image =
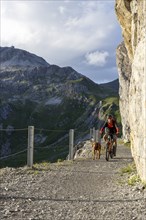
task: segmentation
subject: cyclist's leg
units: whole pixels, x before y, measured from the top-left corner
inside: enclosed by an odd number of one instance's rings
[[[107,134],[104,134],[103,138],[106,143],[107,140]]]

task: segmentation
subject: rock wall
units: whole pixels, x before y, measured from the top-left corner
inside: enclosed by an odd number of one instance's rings
[[[117,64],[119,73],[120,89],[120,107],[122,119],[123,126],[123,130],[124,138],[131,141],[131,146],[132,154],[134,158],[137,168],[139,174],[142,179],[146,181],[146,0],[116,0],[115,8],[118,20],[121,26],[124,42],[118,47],[117,52]]]
[[[119,104],[121,116],[122,122],[122,128],[123,138],[125,142],[129,142],[130,140],[130,131],[129,112],[129,108],[125,108],[125,106],[129,106],[129,92],[131,73],[131,63],[128,56],[126,47],[125,46],[124,42],[123,42],[118,46],[116,54],[117,58],[117,64],[119,76],[119,94],[120,100]]]

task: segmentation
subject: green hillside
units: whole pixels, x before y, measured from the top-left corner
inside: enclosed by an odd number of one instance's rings
[[[2,67],[0,70],[0,78],[1,82],[0,93],[0,148],[1,166],[21,166],[26,164],[28,135],[28,126],[35,126],[34,151],[34,161],[38,162],[46,160],[51,162],[66,158],[69,150],[68,147],[69,139],[68,137],[69,129],[75,129],[75,143],[89,137],[89,132],[90,128],[97,127],[104,122],[105,116],[110,112],[116,116],[118,124],[120,124],[120,118],[118,100],[118,89],[119,87],[118,80],[104,84],[97,84],[91,80],[79,73],[70,67],[64,67],[62,68],[56,65],[49,65],[44,59],[19,49],[11,48],[5,47],[7,48],[0,48],[2,57],[1,61]],[[23,151],[20,155],[11,156],[11,155]],[[102,107],[99,106],[100,101],[102,101]],[[25,65],[26,58],[29,62]],[[98,117],[100,111],[101,115],[101,118]],[[23,61],[23,57],[25,57],[24,63]]]

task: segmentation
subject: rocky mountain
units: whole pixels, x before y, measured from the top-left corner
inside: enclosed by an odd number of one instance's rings
[[[138,172],[140,176],[143,180],[146,180],[146,125],[146,94],[146,62],[145,58],[146,38],[146,24],[145,20],[146,10],[146,1],[144,0],[136,1],[138,0],[116,0],[116,4],[115,7],[118,20],[121,26],[124,42],[118,46],[117,53],[117,64],[119,73],[120,91],[120,108],[123,127],[123,132],[125,140],[131,142],[131,148],[133,157],[134,157]]]
[[[28,52],[27,51],[14,48],[14,46],[10,47],[0,47],[0,63],[1,69],[9,69],[7,68],[13,69],[11,68],[16,69],[25,68],[25,69],[29,67],[29,68],[40,67],[40,66],[44,67],[48,67],[49,65],[43,58],[39,57],[38,56]]]
[[[115,80],[114,81],[102,84],[99,85],[103,87],[101,88],[104,88],[106,91],[108,87],[109,91],[110,89],[112,93],[114,90],[116,94],[119,90],[119,79]]]
[[[18,150],[26,148],[27,142],[27,131],[21,132],[21,134],[17,132],[12,132],[13,129],[21,129],[26,128],[30,125],[35,126],[35,145],[39,147],[48,146],[58,140],[61,140],[60,145],[65,145],[65,140],[66,134],[68,134],[69,129],[74,128],[86,132],[82,135],[78,133],[76,136],[79,140],[89,132],[90,127],[97,126],[99,119],[97,116],[100,109],[99,101],[103,101],[105,108],[105,112],[100,111],[101,115],[103,115],[109,111],[118,111],[118,84],[117,80],[105,85],[99,85],[77,72],[71,67],[64,67],[62,68],[56,65],[50,65],[42,58],[23,50],[17,49],[13,47],[0,47],[0,53],[1,59],[0,63],[1,67],[0,72],[0,129],[6,129],[6,132],[2,132],[2,137],[0,141],[1,145],[1,156],[3,157]],[[112,110],[112,102],[108,103],[108,97],[114,97],[113,102],[114,107]],[[67,155],[68,147],[63,151],[62,155]],[[105,119],[101,117],[101,120]]]

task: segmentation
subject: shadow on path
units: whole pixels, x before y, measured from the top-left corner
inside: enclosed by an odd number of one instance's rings
[[[145,198],[144,197],[132,199],[105,199],[107,200],[99,199],[92,200],[90,199],[83,199],[75,198],[77,199],[61,198],[44,198],[36,197],[38,198],[33,197],[29,197],[15,196],[1,196],[0,199],[5,200],[13,200],[11,199],[20,200],[25,200],[40,201],[44,201],[61,202],[87,202],[104,203],[118,203],[116,202],[120,203],[125,202],[145,201]]]

